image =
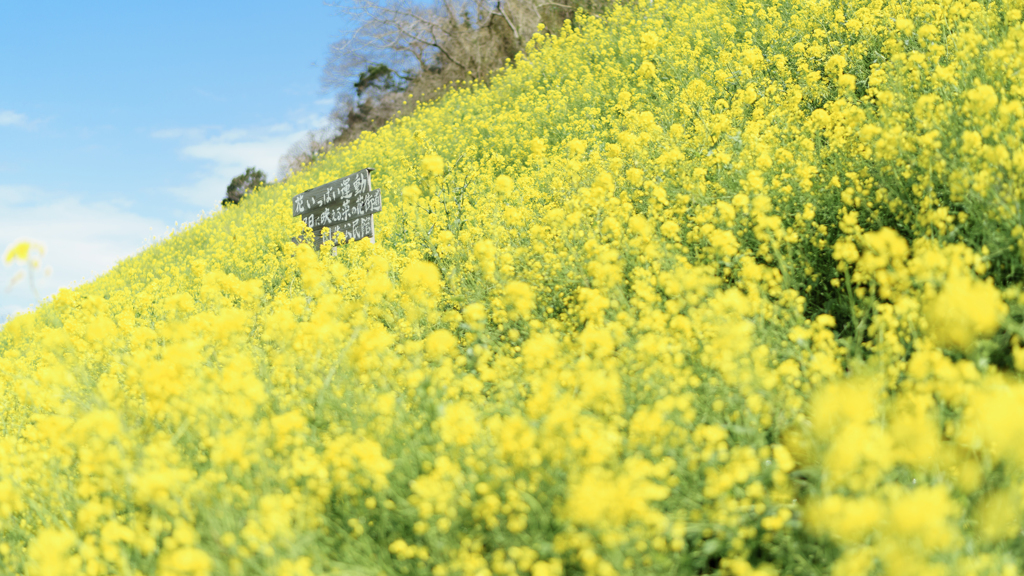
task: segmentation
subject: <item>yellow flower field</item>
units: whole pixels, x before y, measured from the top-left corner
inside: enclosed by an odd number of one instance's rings
[[[180,231],[96,280],[7,323],[0,334],[0,564],[4,572],[37,575],[373,574],[488,575],[722,574],[727,575],[1012,575],[1024,565],[1024,32],[1020,1],[651,0],[628,3],[553,36],[540,33],[488,88],[471,83],[296,174]],[[377,241],[313,249],[289,239],[309,231],[291,213],[291,196],[369,165],[385,199],[376,220]]]

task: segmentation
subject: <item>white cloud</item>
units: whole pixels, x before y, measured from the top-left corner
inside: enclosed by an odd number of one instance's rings
[[[276,173],[279,161],[292,144],[305,136],[305,130],[297,131],[293,127],[291,132],[283,134],[273,132],[269,129],[254,131],[234,129],[182,147],[181,153],[188,157],[208,161],[205,169],[195,174],[193,182],[185,186],[171,187],[170,191],[184,200],[196,206],[207,207],[217,206],[225,194],[225,189],[232,178],[244,172],[246,168],[254,166],[270,176]]]
[[[209,209],[218,205],[230,180],[252,166],[261,170],[270,177],[277,173],[280,160],[293,144],[304,138],[310,130],[320,129],[327,124],[327,118],[319,115],[306,115],[294,121],[247,129],[175,128],[159,130],[152,133],[153,138],[176,138],[184,141],[181,150],[183,156],[205,161],[205,166],[192,175],[192,181],[186,185],[167,188],[169,192],[193,205]]]
[[[87,282],[112,268],[118,261],[136,253],[150,243],[154,236],[167,234],[167,226],[164,222],[136,214],[121,207],[105,203],[85,203],[74,197],[57,195],[30,187],[0,186],[0,251],[19,238],[30,238],[45,244],[46,252],[36,273],[36,287],[41,299],[53,294],[59,289]],[[25,268],[17,264],[6,265],[0,262],[0,320],[9,314],[22,311],[35,305],[37,300],[26,280],[22,280],[7,290],[16,272]],[[52,268],[52,275],[44,278],[43,269]]]
[[[29,308],[25,308],[20,306],[0,304],[0,327],[10,318],[29,310]]]
[[[220,201],[225,197],[226,189],[232,178],[244,172],[244,167],[239,170],[222,167],[218,167],[197,178],[189,185],[168,187],[167,191],[173,194],[182,200],[192,205],[212,209],[220,205]]]
[[[182,152],[187,156],[209,160],[223,166],[245,167],[254,165],[265,171],[276,166],[280,158],[292,143],[300,139],[306,134],[304,130],[276,136],[253,135],[233,131],[224,135],[185,147]]]
[[[0,207],[12,205],[26,201],[36,190],[30,186],[14,185],[0,185]]]
[[[0,110],[0,126],[25,126],[29,124],[27,116],[7,110]]]
[[[200,139],[204,137],[208,129],[200,127],[198,128],[174,128],[159,130],[152,132],[151,137],[159,139],[174,139],[179,138]]]

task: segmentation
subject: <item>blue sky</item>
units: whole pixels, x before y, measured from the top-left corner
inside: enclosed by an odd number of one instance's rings
[[[331,46],[352,24],[321,0],[282,1],[183,1],[168,3],[130,2],[5,2],[0,5],[0,251],[21,237],[42,241],[48,249],[42,263],[54,272],[38,284],[41,297],[95,277],[167,232],[176,223],[189,222],[217,209],[229,180],[252,164],[276,178],[280,156],[309,130],[323,126],[334,97],[320,88],[321,71]],[[0,319],[33,306],[37,300],[25,282],[8,287],[17,267],[0,263]]]

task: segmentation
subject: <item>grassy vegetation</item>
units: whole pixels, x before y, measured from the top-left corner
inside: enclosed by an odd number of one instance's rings
[[[1024,170],[1024,33],[1019,2],[657,1],[623,5],[554,37],[537,36],[510,68],[485,87],[471,84],[187,228],[95,280],[7,323],[0,335],[0,564],[10,573],[45,574],[668,574],[1014,574],[1020,564],[1024,458],[1021,260],[1024,247],[1020,184]],[[319,251],[289,242],[304,226],[291,215],[290,196],[367,166],[385,196],[374,245],[365,241]]]

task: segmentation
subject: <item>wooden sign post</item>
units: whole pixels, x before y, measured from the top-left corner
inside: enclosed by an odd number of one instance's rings
[[[311,228],[316,232],[314,248],[327,241],[339,242],[343,234],[345,242],[369,238],[371,242],[375,242],[373,214],[380,212],[382,207],[381,189],[373,190],[370,181],[371,168],[366,168],[352,174],[306,191],[293,197],[293,216],[298,216]]]

